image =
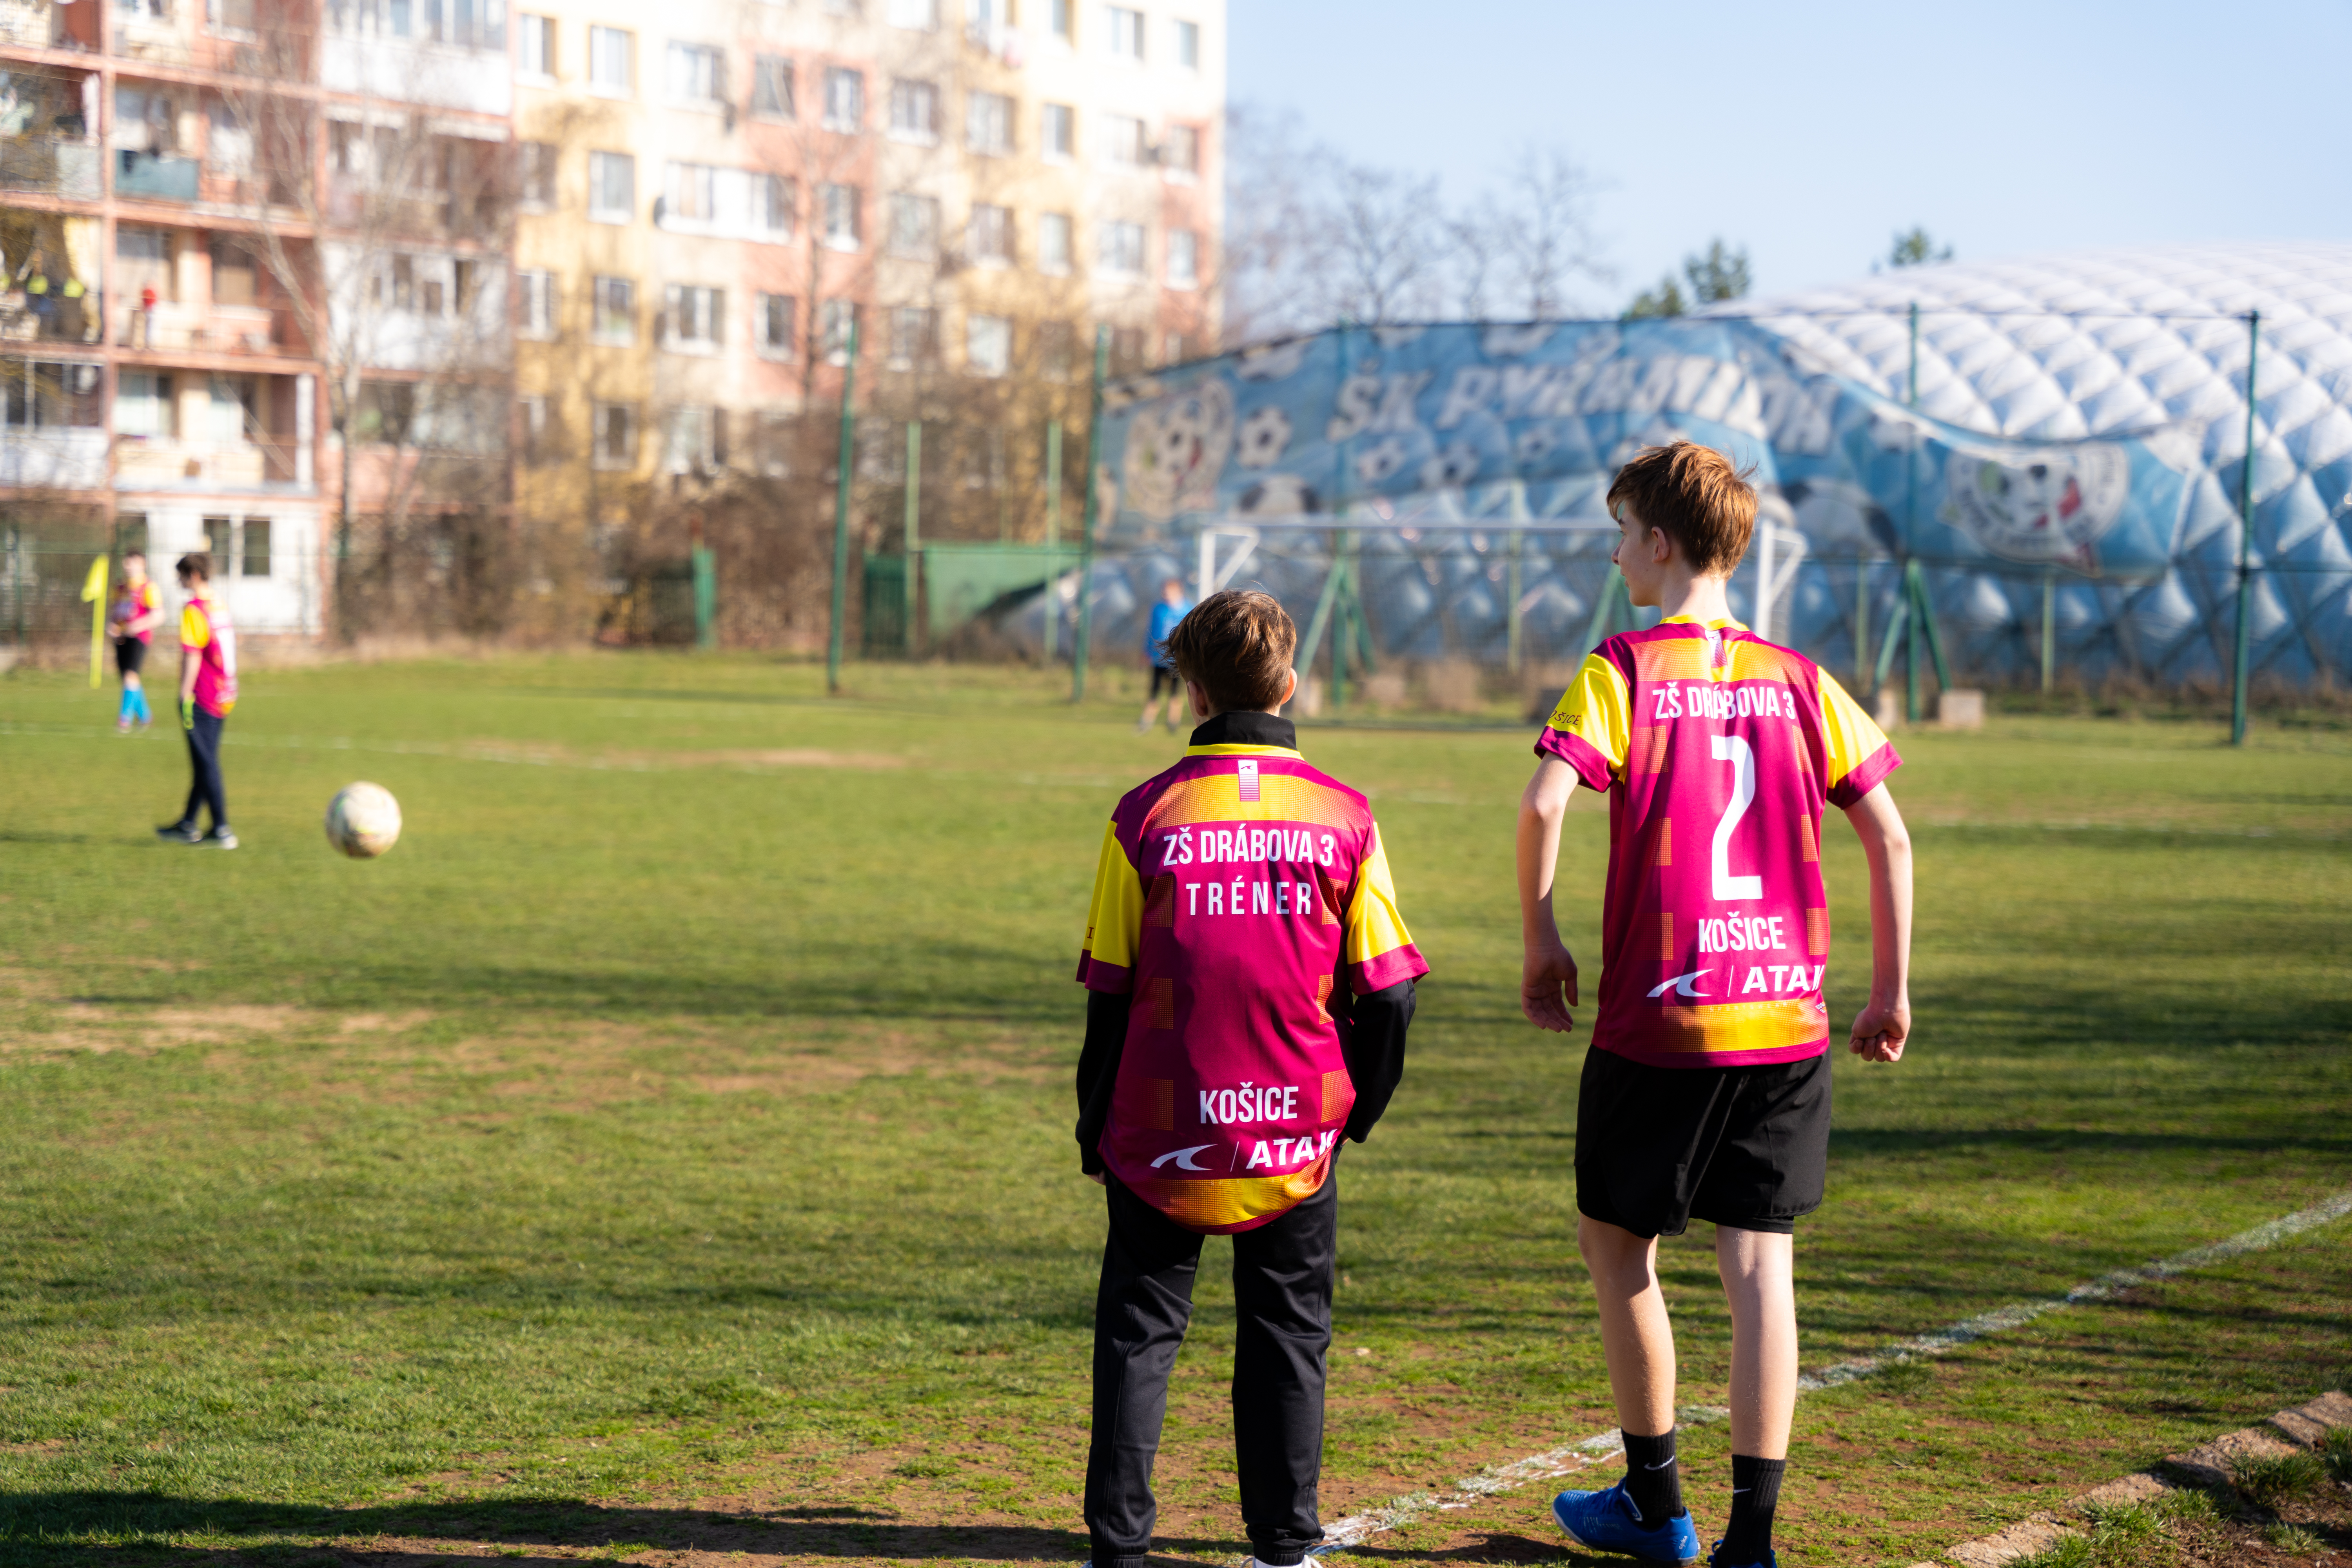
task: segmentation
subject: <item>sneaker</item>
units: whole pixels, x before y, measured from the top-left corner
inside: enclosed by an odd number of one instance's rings
[[[1135,733],[1139,735],[1149,732],[1151,727],[1151,719],[1148,716],[1139,720],[1135,727]]]
[[[131,733],[132,727],[132,721],[126,717],[117,721],[117,734],[126,736]]]
[[[155,831],[157,837],[166,842],[193,845],[202,843],[204,836],[194,823],[184,822],[157,827]]]
[[[1601,1491],[1564,1491],[1554,1500],[1551,1511],[1562,1530],[1577,1543],[1592,1550],[1618,1552],[1654,1562],[1674,1563],[1696,1563],[1700,1550],[1696,1531],[1687,1512],[1653,1527],[1644,1527],[1622,1482]]]
[[[238,840],[232,828],[226,826],[216,826],[204,836],[202,841],[214,844],[223,850],[231,850],[238,847]]]
[[[1763,1558],[1736,1563],[1722,1554],[1722,1542],[1719,1539],[1711,1552],[1708,1561],[1709,1568],[1777,1568],[1777,1553],[1769,1548]]]

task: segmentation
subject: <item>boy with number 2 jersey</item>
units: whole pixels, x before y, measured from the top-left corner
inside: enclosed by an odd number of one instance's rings
[[[1575,1160],[1580,1247],[1594,1280],[1629,1471],[1617,1487],[1561,1494],[1554,1516],[1579,1543],[1664,1563],[1696,1560],[1699,1538],[1682,1503],[1674,1443],[1674,1340],[1655,1277],[1656,1239],[1697,1218],[1716,1224],[1718,1266],[1733,1316],[1731,1521],[1711,1560],[1719,1568],[1774,1564],[1771,1532],[1794,1400],[1798,1354],[1790,1264],[1794,1223],[1822,1202],[1830,1116],[1829,1022],[1822,991],[1831,938],[1819,844],[1825,807],[1845,812],[1870,861],[1874,963],[1870,1000],[1851,1028],[1851,1049],[1876,1062],[1898,1060],[1910,1028],[1907,975],[1911,890],[1909,840],[1884,782],[1900,762],[1883,733],[1828,674],[1798,654],[1759,638],[1730,617],[1725,587],[1751,535],[1758,498],[1720,453],[1683,441],[1643,451],[1621,470],[1607,497],[1622,534],[1613,554],[1634,604],[1665,610],[1658,626],[1609,638],[1580,668],[1535,748],[1541,760],[1521,804],[1517,854],[1525,943],[1522,1008],[1538,1027],[1566,1031],[1579,981],[1550,910],[1561,814],[1577,783],[1609,795],[1611,831],[1598,1011],[1580,1082]]]

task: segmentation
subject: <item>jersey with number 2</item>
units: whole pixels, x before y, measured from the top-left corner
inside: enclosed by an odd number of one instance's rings
[[[1824,806],[1854,805],[1900,763],[1887,738],[1826,672],[1796,652],[1762,640],[1730,620],[1707,625],[1679,618],[1608,639],[1585,660],[1536,745],[1538,754],[1559,757],[1589,786],[1610,795],[1611,850],[1604,900],[1602,962],[1592,1046],[1641,1062],[1667,1067],[1749,1066],[1803,1060],[1826,1051],[1829,1034],[1822,989],[1831,934],[1819,850]]]

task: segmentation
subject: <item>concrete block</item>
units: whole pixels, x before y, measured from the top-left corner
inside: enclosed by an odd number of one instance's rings
[[[1872,710],[1874,718],[1882,730],[1890,731],[1899,727],[1904,722],[1905,704],[1903,693],[1893,687],[1882,687],[1876,695]]]
[[[2325,1436],[2329,1428],[2325,1423],[2314,1420],[2294,1410],[2276,1412],[2266,1424],[2297,1446],[2307,1447],[2315,1447]]]
[[[1994,1568],[2051,1549],[2065,1537],[2075,1532],[2053,1514],[2045,1512],[2035,1514],[2000,1531],[1954,1547],[1948,1555],[1965,1568]]]
[[[2201,1487],[2216,1487],[2229,1484],[2231,1461],[2242,1458],[2276,1458],[2300,1451],[2297,1447],[2260,1428],[2250,1427],[2228,1434],[2183,1454],[2167,1457],[2165,1467]]]
[[[1375,709],[1401,709],[1405,705],[1407,699],[1406,682],[1403,674],[1391,670],[1379,672],[1364,679],[1359,688],[1363,700]]]
[[[1325,703],[1325,685],[1321,677],[1307,678],[1300,683],[1298,689],[1286,712],[1287,716],[1312,718],[1321,716]]]
[[[1947,729],[1978,730],[1982,728],[1985,716],[1985,697],[1982,690],[1972,689],[1948,689],[1938,693],[1936,709],[1937,723]]]
[[[2175,1489],[2150,1472],[2138,1472],[2105,1484],[2075,1500],[2072,1506],[2079,1510],[2118,1506],[2144,1501]]]
[[[2342,1391],[2330,1391],[2297,1408],[2295,1413],[2331,1427],[2352,1426],[2352,1397]]]

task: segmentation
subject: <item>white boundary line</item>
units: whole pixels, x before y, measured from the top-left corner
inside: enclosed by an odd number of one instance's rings
[[[1934,1332],[1893,1342],[1873,1354],[1799,1377],[1800,1394],[1840,1387],[1902,1362],[1941,1355],[1993,1334],[2013,1330],[2053,1311],[2112,1298],[2128,1289],[2256,1252],[2352,1214],[2352,1189],[2304,1209],[2254,1226],[2230,1237],[2134,1268],[2116,1271],[2077,1286],[2061,1296],[2012,1304],[1979,1314]],[[1344,1550],[1433,1511],[1464,1509],[1481,1500],[1534,1481],[1576,1473],[1622,1454],[1622,1434],[1613,1428],[1466,1477],[1450,1489],[1408,1494],[1331,1523],[1317,1553]],[[1677,1409],[1677,1425],[1696,1425],[1727,1418],[1727,1410],[1700,1406]]]

